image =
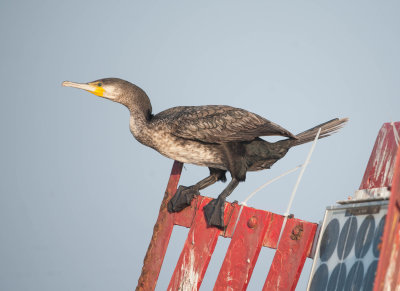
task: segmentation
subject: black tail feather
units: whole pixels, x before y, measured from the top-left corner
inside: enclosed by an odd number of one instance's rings
[[[295,146],[310,142],[314,140],[318,132],[319,128],[321,128],[319,139],[327,137],[335,133],[336,132],[344,126],[348,120],[348,118],[337,118],[329,121],[316,126],[298,134],[295,136],[299,139],[293,140],[291,140],[291,146]]]

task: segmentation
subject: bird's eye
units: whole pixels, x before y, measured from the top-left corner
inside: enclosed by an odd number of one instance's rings
[[[100,83],[96,84],[100,87],[103,85]]]

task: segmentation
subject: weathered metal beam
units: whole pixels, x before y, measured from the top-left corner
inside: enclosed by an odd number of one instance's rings
[[[259,254],[262,247],[263,240],[271,222],[270,216],[273,214],[264,211],[246,207],[242,212],[229,246],[215,285],[214,287],[214,291],[234,290],[246,290],[249,282]]]
[[[400,147],[397,148],[397,156],[394,168],[393,182],[391,188],[391,193],[382,240],[381,251],[374,284],[374,291],[383,290],[398,290],[400,283]]]
[[[217,228],[213,227],[208,227],[205,218],[203,211],[203,207],[207,205],[211,199],[207,197],[201,199],[200,204],[184,245],[183,249],[179,258],[167,290],[171,291],[182,290],[197,290],[199,289],[210,260],[215,248],[219,235],[221,231]]]
[[[168,245],[173,228],[174,215],[167,212],[167,204],[171,197],[175,194],[180,177],[183,164],[179,162],[175,161],[173,166],[168,184],[160,208],[158,218],[153,230],[153,234],[144,261],[141,275],[138,281],[138,284],[136,288],[137,291],[147,291],[154,290],[156,285],[157,281]]]
[[[263,289],[265,291],[273,290],[280,291],[295,290],[299,278],[305,261],[307,256],[311,250],[315,234],[317,228],[317,224],[306,222],[302,222],[296,219],[288,219],[273,260],[266,280]]]

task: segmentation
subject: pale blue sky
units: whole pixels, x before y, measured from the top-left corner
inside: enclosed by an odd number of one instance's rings
[[[63,80],[85,82],[104,77],[119,77],[137,84],[148,93],[155,113],[176,105],[225,104],[244,108],[259,114],[296,133],[335,117],[350,117],[350,122],[341,132],[318,143],[310,164],[303,177],[292,210],[296,217],[315,222],[322,220],[325,207],[346,198],[358,188],[379,128],[384,122],[400,120],[400,56],[400,1],[106,1],[0,1],[1,154],[0,213],[0,290],[132,290],[136,285],[171,167],[173,162],[133,140],[128,128],[129,115],[124,107],[79,90],[60,87]],[[249,174],[246,181],[228,199],[242,201],[252,191],[266,181],[303,162],[311,145],[305,145],[294,149],[270,170]],[[251,206],[279,213],[284,212],[297,176],[293,175],[265,189],[249,202]],[[187,230],[177,229],[171,241],[174,247],[167,255],[157,290],[165,290]],[[263,285],[273,251],[262,250],[248,290],[257,290]],[[220,239],[202,290],[210,290],[229,240]],[[181,181],[184,186],[196,182],[207,174],[207,169],[186,165]],[[202,193],[215,197],[226,185],[218,184]],[[304,290],[311,264],[308,260],[298,290]]]

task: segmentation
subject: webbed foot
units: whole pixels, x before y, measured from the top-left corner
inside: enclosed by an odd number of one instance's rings
[[[218,228],[223,229],[225,228],[224,221],[224,211],[225,199],[221,198],[217,198],[212,200],[203,208],[207,224],[210,226],[214,226]]]
[[[191,202],[195,196],[196,195],[200,195],[198,188],[197,188],[193,186],[187,187],[180,185],[175,194],[170,200],[167,205],[167,208],[170,213],[177,212],[181,211],[182,210],[191,204]]]

